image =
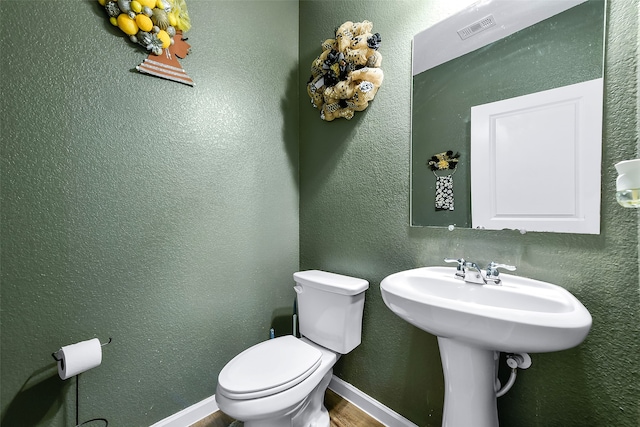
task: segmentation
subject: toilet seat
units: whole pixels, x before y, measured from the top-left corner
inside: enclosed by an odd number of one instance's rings
[[[237,355],[221,371],[218,380],[218,391],[229,398],[244,400],[268,396],[288,389],[307,379],[320,365],[322,355],[321,351],[290,335],[269,340],[258,344]]]

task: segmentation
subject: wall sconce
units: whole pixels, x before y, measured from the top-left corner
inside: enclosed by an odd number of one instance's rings
[[[634,159],[620,162],[614,165],[619,175],[616,181],[616,199],[621,206],[629,208],[640,208],[640,159]]]

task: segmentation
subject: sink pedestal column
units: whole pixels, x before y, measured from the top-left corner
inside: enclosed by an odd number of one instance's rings
[[[478,348],[469,344],[454,339],[438,337],[445,382],[445,395],[442,427],[498,427],[497,401],[495,389],[496,375],[496,358],[497,352]]]

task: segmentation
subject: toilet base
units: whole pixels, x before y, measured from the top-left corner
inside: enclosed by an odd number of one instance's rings
[[[330,419],[328,411],[324,405],[324,396],[329,383],[332,377],[332,369],[330,369],[314,389],[296,408],[284,415],[276,418],[246,421],[244,423],[244,427],[330,427]]]

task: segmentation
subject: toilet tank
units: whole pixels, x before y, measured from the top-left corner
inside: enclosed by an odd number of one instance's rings
[[[296,284],[294,288],[297,293],[299,330],[300,334],[317,344],[341,354],[346,354],[359,345],[361,341],[362,321],[365,291],[370,286],[366,280],[318,270],[311,270],[293,273]]]

